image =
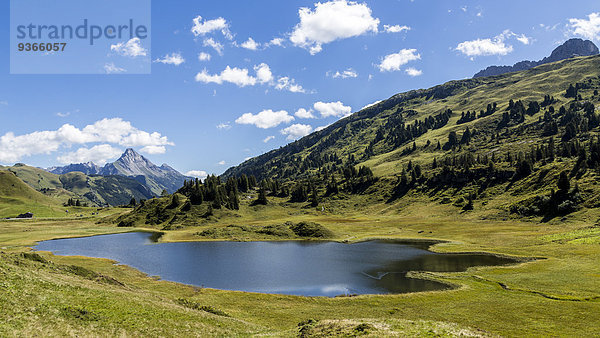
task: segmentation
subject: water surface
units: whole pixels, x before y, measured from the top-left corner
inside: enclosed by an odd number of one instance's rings
[[[429,271],[442,272],[463,271],[472,266],[511,264],[516,260],[483,254],[439,254],[428,251],[422,242],[413,245],[390,241],[373,241],[350,244],[330,242],[287,241],[281,242],[201,242],[155,243],[151,240],[157,236],[150,233],[135,232],[91,237],[53,240],[40,242],[34,249],[44,251],[50,251],[58,255],[76,255],[111,259],[130,266],[151,275],[156,275],[165,280],[206,287],[230,290],[310,296],[333,296],[345,294],[371,294],[402,293],[449,289],[448,285],[433,281],[405,277],[407,271]]]

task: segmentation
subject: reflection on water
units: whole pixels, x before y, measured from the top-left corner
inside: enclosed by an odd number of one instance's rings
[[[166,280],[219,289],[311,296],[333,296],[345,294],[370,294],[401,293],[449,289],[448,285],[433,281],[405,277],[408,271],[423,271],[442,272],[463,271],[472,266],[511,264],[516,260],[483,254],[437,254],[426,250],[433,242],[408,242],[374,241],[351,244],[332,242],[309,242],[297,241],[275,242],[212,242],[154,243],[160,235],[147,233],[125,233],[90,237],[45,241],[36,246],[36,250],[51,251],[59,255],[79,255],[93,257],[109,258],[138,269],[150,275],[157,275]]]

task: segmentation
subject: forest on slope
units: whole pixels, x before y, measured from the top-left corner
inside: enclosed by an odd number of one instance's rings
[[[239,210],[241,206],[272,205],[342,211],[345,200],[362,199],[354,208],[401,203],[405,206],[416,200],[426,200],[436,204],[452,206],[456,212],[466,212],[478,208],[498,217],[538,217],[544,220],[594,208],[600,203],[600,193],[595,182],[600,164],[599,116],[595,109],[600,99],[600,56],[570,59],[537,67],[530,70],[493,77],[454,81],[428,89],[399,94],[356,113],[306,137],[231,168],[220,177],[211,176],[204,181],[188,181],[175,195],[142,203],[132,214],[120,218],[121,225],[194,223],[201,219],[209,219],[217,209]]]

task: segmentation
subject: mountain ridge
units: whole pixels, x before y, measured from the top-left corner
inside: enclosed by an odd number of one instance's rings
[[[226,178],[243,174],[252,175],[259,179],[270,177],[280,179],[292,178],[303,173],[296,166],[303,166],[302,162],[319,162],[328,151],[328,156],[335,156],[341,162],[360,163],[365,151],[369,151],[369,140],[373,141],[377,130],[381,129],[386,134],[384,126],[388,125],[388,129],[399,123],[411,123],[419,119],[432,117],[448,108],[464,111],[473,110],[478,111],[493,101],[495,96],[502,95],[498,110],[505,110],[509,99],[527,101],[542,100],[545,94],[549,94],[562,97],[567,88],[557,87],[557,80],[568,85],[580,82],[587,77],[597,73],[596,67],[600,66],[600,57],[596,56],[572,58],[538,66],[524,71],[491,77],[484,77],[452,81],[426,89],[419,89],[397,94],[379,103],[366,108],[336,122],[324,129],[313,133],[277,149],[247,160],[239,165],[227,169],[222,176]],[[389,151],[391,157],[393,152],[401,149],[380,147],[375,141],[372,145],[376,155],[382,156]],[[454,112],[448,126],[455,124],[459,117]],[[381,163],[368,159],[369,164],[375,165],[374,172]],[[552,82],[547,79],[548,74],[556,74],[557,78]],[[514,89],[525,85],[525,90]],[[357,161],[347,161],[354,157]]]
[[[164,188],[169,194],[174,192],[181,187],[186,179],[191,179],[166,164],[159,167],[133,149],[129,148],[115,161],[107,164],[101,167],[91,162],[75,164],[71,164],[61,167],[54,167],[46,169],[48,172],[56,174],[66,174],[72,172],[81,172],[87,175],[114,176],[123,176],[132,178],[148,188],[151,193],[157,196],[161,194]]]
[[[490,66],[480,71],[473,76],[473,78],[477,78],[491,76],[495,76],[511,72],[527,70],[535,67],[541,65],[555,62],[578,56],[590,56],[599,54],[599,49],[592,41],[575,38],[568,40],[553,50],[550,56],[546,57],[538,61],[532,61],[526,60],[518,62],[511,66]]]
[[[14,166],[6,167],[0,166],[0,172],[9,172],[13,174],[30,187],[48,197],[57,200],[62,204],[67,202],[69,199],[76,200],[80,200],[81,203],[98,206],[104,206],[108,205],[112,206],[127,205],[133,197],[137,200],[145,199],[149,199],[155,196],[148,188],[148,187],[131,177],[112,175],[113,176],[88,175],[78,171],[69,172],[64,174],[54,174],[39,168],[28,166],[24,164],[15,164]]]

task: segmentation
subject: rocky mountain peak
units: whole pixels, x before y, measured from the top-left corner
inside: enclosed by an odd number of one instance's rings
[[[526,70],[540,65],[559,61],[578,56],[590,56],[600,54],[598,47],[591,41],[574,38],[568,40],[553,50],[551,55],[539,61],[521,61],[511,66],[491,66],[477,73],[473,76],[474,78],[499,75],[511,72]]]
[[[599,49],[592,41],[575,38],[568,40],[564,43],[556,48],[546,60],[549,62],[554,62],[562,60],[573,57],[582,56],[587,56],[599,54]]]
[[[129,148],[125,150],[125,151],[120,157],[117,161],[129,162],[130,163],[144,161],[144,162],[148,162],[148,160],[131,148]]]
[[[159,195],[164,188],[171,193],[180,188],[185,180],[190,178],[183,175],[176,170],[166,164],[159,167],[133,149],[129,147],[115,162],[109,163],[101,168],[91,162],[79,164],[73,164],[63,167],[48,168],[48,171],[58,174],[62,174],[74,171],[80,171],[86,174],[96,174],[104,176],[110,176],[114,175],[121,176],[133,177],[148,188],[154,195]]]

